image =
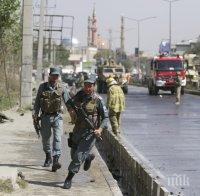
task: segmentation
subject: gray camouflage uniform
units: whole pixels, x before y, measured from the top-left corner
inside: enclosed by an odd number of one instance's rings
[[[81,164],[85,161],[89,154],[96,141],[96,138],[92,131],[80,116],[77,116],[75,123],[75,125],[73,131],[73,136],[72,138],[74,145],[71,149],[71,156],[72,160],[68,168],[69,172],[76,173],[79,171]],[[97,129],[100,128],[105,129],[107,128],[108,118],[108,113],[105,105],[101,97],[95,93],[91,95],[89,95],[85,94],[83,90],[82,90],[77,93],[73,99],[76,105],[82,105],[83,108],[91,122],[93,122],[93,123]],[[70,108],[70,105],[67,105],[68,108]]]
[[[51,129],[53,130],[53,146],[52,150],[53,152],[53,156],[62,154],[61,153],[61,137],[63,130],[63,121],[61,113],[61,99],[63,99],[64,103],[68,103],[67,102],[69,98],[69,94],[66,89],[61,87],[57,84],[53,87],[49,82],[45,82],[40,85],[38,91],[35,102],[34,106],[33,115],[38,116],[41,112],[41,131],[40,131],[42,138],[43,149],[45,153],[51,153],[51,149],[50,140],[52,134]],[[44,104],[46,104],[44,100],[45,100],[47,94],[48,97],[49,94],[53,95],[53,93],[58,101],[57,103],[55,100],[50,102],[48,107],[49,107],[48,111],[44,111],[46,110]],[[54,107],[52,107],[56,105],[58,106]],[[60,89],[60,93],[59,91],[58,89]]]

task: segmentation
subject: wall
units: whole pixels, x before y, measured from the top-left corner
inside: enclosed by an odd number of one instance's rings
[[[142,161],[138,159],[135,155],[130,152],[127,147],[122,140],[118,139],[110,130],[104,130],[102,138],[104,140],[97,142],[97,147],[106,162],[109,169],[115,178],[119,183],[122,189],[124,195],[137,196],[166,196],[170,195],[166,188],[162,186],[160,182],[156,178],[156,174],[151,173],[150,169],[144,167]]]

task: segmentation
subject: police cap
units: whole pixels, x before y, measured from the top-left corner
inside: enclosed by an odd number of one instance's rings
[[[61,73],[61,69],[57,67],[51,67],[50,69],[50,73],[48,74],[53,75],[60,75]]]
[[[96,80],[96,76],[94,75],[90,75],[85,81],[84,79],[84,83],[88,83],[95,84]]]

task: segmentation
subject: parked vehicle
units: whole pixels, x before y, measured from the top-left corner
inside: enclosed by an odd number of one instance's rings
[[[159,90],[170,91],[171,91],[171,95],[175,93],[175,84],[176,72],[179,71],[181,75],[182,79],[182,83],[181,94],[184,94],[184,88],[186,85],[186,71],[184,67],[184,60],[182,56],[176,55],[171,56],[165,55],[161,55],[159,56],[155,56],[151,61],[147,75],[149,96],[150,95],[157,95],[159,91]]]
[[[97,82],[97,89],[98,93],[105,93],[107,92],[107,88],[106,79],[110,76],[114,77],[115,79],[121,87],[123,91],[125,94],[128,93],[128,82],[127,80],[124,66],[116,64],[114,61],[111,61],[111,63],[107,64],[108,63],[104,63],[104,65],[99,65],[97,69],[97,77],[98,75]]]
[[[62,82],[67,83],[69,87],[70,86],[74,86],[72,85],[75,84],[77,80],[77,74],[73,73],[63,73],[61,76]]]
[[[187,83],[188,84],[194,86],[197,88],[199,88],[199,74],[195,64],[195,57],[198,55],[194,54],[186,54],[185,53],[184,58],[187,63],[186,77]]]

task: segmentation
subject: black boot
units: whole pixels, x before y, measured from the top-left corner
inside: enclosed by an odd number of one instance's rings
[[[91,162],[94,160],[95,156],[94,154],[89,154],[85,161],[83,169],[86,171],[89,170],[90,166],[91,166]]]
[[[75,174],[73,172],[69,172],[67,178],[65,180],[63,187],[65,189],[70,189],[71,187],[72,182],[72,178],[73,178]]]
[[[52,172],[56,172],[57,170],[61,168],[61,164],[58,162],[59,158],[59,155],[55,155],[54,157],[53,155],[53,163],[52,168]]]
[[[46,153],[46,158],[44,163],[44,167],[49,167],[51,165],[52,161],[51,153]]]

